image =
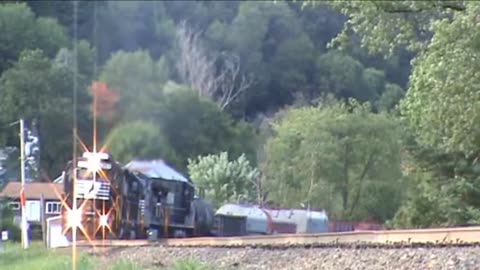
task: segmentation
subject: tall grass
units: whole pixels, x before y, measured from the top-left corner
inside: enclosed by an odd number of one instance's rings
[[[49,250],[43,247],[41,243],[32,243],[30,247],[26,250],[21,249],[20,244],[7,244],[4,246],[5,252],[0,254],[0,270],[24,270],[28,269],[43,270],[72,270],[72,260],[71,256]],[[77,262],[77,270],[91,270],[94,264],[93,259],[83,255],[79,255]]]
[[[177,262],[174,266],[172,270],[213,270],[213,269],[206,265],[196,260],[191,259],[187,259],[185,260],[181,260]]]
[[[190,259],[188,260],[181,260],[176,263],[173,267],[169,268],[149,268],[147,269],[169,270],[214,270],[201,262],[194,260]],[[137,264],[131,261],[123,260],[121,260],[114,265],[110,268],[107,270],[142,270],[145,268],[143,268]]]
[[[72,258],[70,253],[46,249],[41,243],[32,243],[27,250],[23,250],[18,243],[16,244],[4,244],[4,253],[0,253],[0,270],[72,270]],[[178,261],[172,268],[152,268],[160,270],[214,270],[198,261],[190,259]],[[76,270],[96,270],[95,259],[84,254],[79,254],[77,259],[76,266]],[[144,268],[134,262],[126,260],[120,260],[113,264],[105,270],[143,270]]]

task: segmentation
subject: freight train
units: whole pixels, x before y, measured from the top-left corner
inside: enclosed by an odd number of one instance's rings
[[[225,204],[215,211],[209,202],[198,197],[195,193],[196,189],[192,181],[161,160],[145,161],[135,160],[123,166],[108,154],[86,152],[74,163],[70,160],[63,174],[64,194],[65,203],[62,209],[62,214],[64,230],[68,238],[72,238],[72,225],[82,229],[77,232],[77,239],[83,236],[89,239],[151,239],[177,237],[216,236],[237,236],[261,234],[298,233],[320,233],[344,231],[352,231],[357,229],[378,230],[382,226],[360,228],[357,223],[330,221],[325,211],[315,211],[299,209],[274,209],[251,205]]]

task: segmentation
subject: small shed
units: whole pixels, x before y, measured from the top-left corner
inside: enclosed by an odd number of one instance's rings
[[[49,248],[67,247],[71,244],[70,243],[67,238],[63,233],[62,221],[62,217],[60,216],[55,216],[57,217],[52,217],[47,219],[46,245],[48,249]]]

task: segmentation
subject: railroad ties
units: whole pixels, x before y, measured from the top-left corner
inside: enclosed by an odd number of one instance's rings
[[[473,246],[480,245],[480,226],[478,227],[466,227],[434,229],[402,230],[370,231],[359,231],[336,233],[306,234],[284,234],[253,236],[231,237],[204,237],[194,238],[164,239],[156,241],[140,240],[116,240],[94,241],[93,244],[98,247],[128,247],[151,246],[182,247],[211,247],[234,248],[243,248],[247,247],[256,248],[286,248],[301,247],[305,248],[316,247],[357,248],[377,247],[388,248],[393,248],[416,247]],[[92,244],[85,242],[78,242],[77,246],[87,246]]]

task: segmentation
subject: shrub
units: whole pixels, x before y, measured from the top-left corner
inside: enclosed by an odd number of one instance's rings
[[[13,222],[7,222],[0,225],[0,231],[8,231],[9,240],[15,241],[16,242],[20,242],[21,240],[21,228],[15,224]]]

